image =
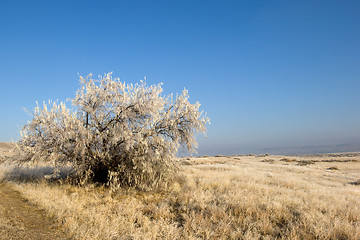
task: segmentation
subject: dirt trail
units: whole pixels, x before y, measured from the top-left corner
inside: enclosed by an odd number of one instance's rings
[[[14,190],[7,184],[0,184],[0,239],[40,239],[70,239],[54,222],[54,221],[47,216],[45,211],[39,208],[27,200],[18,192]]]
[[[2,183],[0,182],[0,240],[34,240],[72,239],[55,223],[54,219],[49,218],[44,210],[39,208],[38,206],[30,202],[17,191],[11,188],[10,184]],[[13,155],[14,144],[8,143],[0,142],[0,163],[9,157]]]
[[[27,200],[18,192],[14,190],[7,184],[0,183],[0,240],[8,240],[37,239],[41,240],[48,239],[71,239],[61,230],[60,226],[57,226],[55,222],[47,216],[45,211],[41,209]]]

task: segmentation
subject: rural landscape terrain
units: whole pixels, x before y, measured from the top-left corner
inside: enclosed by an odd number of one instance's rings
[[[267,155],[201,156],[175,159],[179,164],[178,175],[169,189],[162,191],[140,191],[133,189],[114,189],[98,184],[88,184],[85,188],[59,181],[50,181],[43,178],[53,172],[53,167],[44,165],[28,167],[24,166],[16,166],[12,163],[13,145],[8,143],[1,143],[0,186],[0,234],[3,239],[230,239],[360,239],[360,153],[335,153],[289,156]]]
[[[253,240],[360,240],[360,64],[360,1],[185,1],[5,1],[0,1],[0,68],[1,76],[0,113],[0,240]]]

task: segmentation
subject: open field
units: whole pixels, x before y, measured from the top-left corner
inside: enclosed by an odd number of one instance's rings
[[[228,156],[183,158],[176,160],[180,162],[179,177],[170,190],[165,192],[140,192],[133,190],[119,190],[112,192],[102,186],[91,186],[81,188],[65,184],[50,183],[31,177],[24,176],[19,179],[16,175],[38,175],[41,180],[45,167],[34,169],[12,169],[8,167],[0,173],[8,185],[20,192],[25,198],[43,208],[64,227],[73,238],[78,239],[360,239],[360,184],[360,153],[338,153],[301,156]]]

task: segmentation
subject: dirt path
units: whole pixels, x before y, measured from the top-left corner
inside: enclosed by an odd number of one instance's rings
[[[70,239],[61,229],[54,221],[47,216],[45,211],[41,209],[27,200],[18,192],[14,190],[7,184],[0,183],[0,239],[3,240],[13,239],[20,240],[37,239],[41,240],[46,239]]]

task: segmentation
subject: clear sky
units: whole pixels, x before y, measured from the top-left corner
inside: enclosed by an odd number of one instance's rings
[[[146,76],[149,84],[163,82],[164,93],[179,92],[184,88],[188,88],[192,102],[199,101],[211,120],[206,139],[200,137],[199,153],[222,154],[246,151],[259,148],[350,143],[360,143],[360,1],[316,1],[312,0],[286,1],[130,1],[1,1],[0,2],[0,78],[1,82],[0,107],[0,141],[18,140],[20,129],[31,116],[22,109],[32,109],[37,101],[73,98],[79,85],[77,74],[86,75],[91,72],[96,76],[113,70],[115,76],[126,82],[136,82]]]

